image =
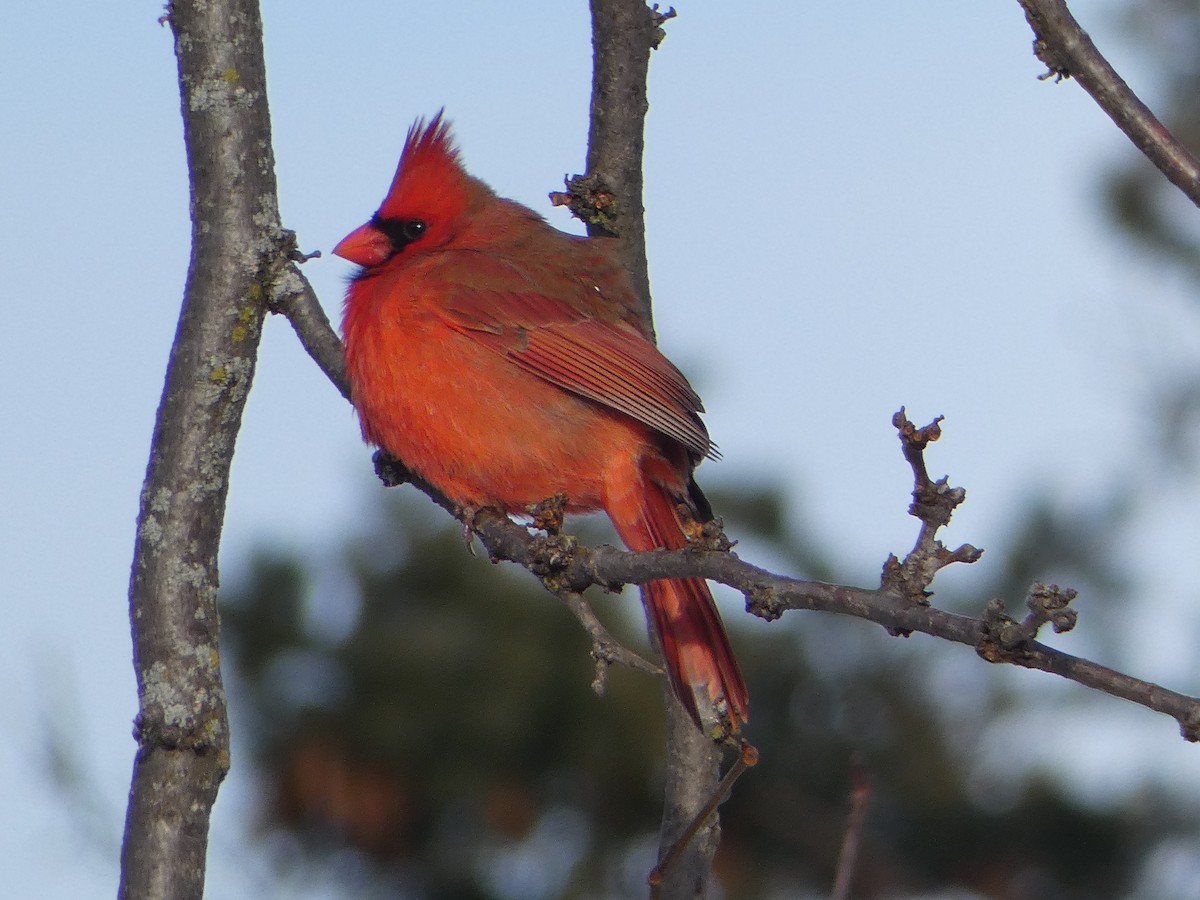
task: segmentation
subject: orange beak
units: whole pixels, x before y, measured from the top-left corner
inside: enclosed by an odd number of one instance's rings
[[[360,266],[367,267],[377,265],[387,260],[393,251],[391,242],[385,234],[367,222],[342,239],[333,249],[334,254]]]

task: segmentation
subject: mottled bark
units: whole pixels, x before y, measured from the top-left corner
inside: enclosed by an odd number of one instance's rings
[[[659,16],[641,0],[592,0],[593,73],[587,163],[587,190],[591,195],[611,193],[613,203],[607,216],[586,218],[589,235],[616,235],[620,240],[619,254],[642,304],[642,312],[652,331],[652,310],[645,237],[643,192],[644,127],[649,105],[647,97],[649,57],[661,37]]]
[[[217,611],[218,555],[232,456],[254,370],[270,277],[279,256],[279,225],[259,13],[256,0],[180,1],[169,7],[168,18],[174,33],[191,190],[192,250],[182,308],[154,430],[139,516],[130,592],[133,657],[139,695],[135,734],[138,743],[123,844],[121,898],[197,898],[202,897],[210,813],[229,762],[228,720],[220,674]]]

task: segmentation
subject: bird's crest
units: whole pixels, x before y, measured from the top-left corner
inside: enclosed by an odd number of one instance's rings
[[[420,118],[410,127],[394,179],[379,212],[380,217],[420,217],[443,222],[454,218],[466,209],[470,201],[472,179],[462,167],[449,124],[443,117],[444,110],[440,110],[428,123]]]

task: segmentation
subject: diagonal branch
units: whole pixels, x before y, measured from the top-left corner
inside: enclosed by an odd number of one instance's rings
[[[834,885],[831,895],[831,900],[848,900],[851,896],[851,888],[864,835],[867,810],[873,790],[873,778],[861,760],[852,762],[851,776],[852,786],[850,798],[850,810],[839,856]]]
[[[1049,69],[1045,77],[1075,78],[1101,108],[1151,162],[1195,204],[1200,205],[1200,161],[1175,138],[1136,95],[1102,55],[1071,13],[1064,0],[1020,0],[1028,21],[1035,35],[1034,53]]]
[[[280,268],[276,277],[270,283],[267,303],[271,312],[283,314],[292,325],[303,347],[344,397],[350,400],[350,387],[346,372],[342,341],[338,337],[307,278],[293,264]],[[303,254],[297,249],[295,233],[288,231],[284,233],[285,244],[282,249],[291,263],[301,263],[318,254]]]

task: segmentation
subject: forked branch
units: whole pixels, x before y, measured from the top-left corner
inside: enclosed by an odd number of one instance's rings
[[[890,555],[884,564],[880,588],[872,589],[788,577],[767,571],[740,559],[732,550],[714,550],[693,545],[680,550],[628,552],[608,545],[589,547],[577,542],[549,541],[496,510],[477,510],[470,517],[471,528],[493,560],[512,561],[536,573],[553,593],[580,594],[594,584],[609,590],[622,584],[641,583],[660,578],[700,577],[732,586],[744,595],[748,612],[772,622],[791,610],[817,610],[853,616],[877,623],[893,635],[904,636],[917,632],[973,647],[986,661],[1042,670],[1175,718],[1186,740],[1200,741],[1200,700],[1044,645],[1035,639],[1046,622],[1059,632],[1072,628],[1077,614],[1068,605],[1075,597],[1075,591],[1034,583],[1024,601],[1030,613],[1019,622],[1008,615],[1000,599],[979,602],[984,614],[977,618],[948,612],[930,605],[928,589],[937,571],[955,562],[973,563],[983,552],[969,545],[947,550],[936,538],[937,530],[949,521],[949,512],[966,497],[963,489],[949,487],[947,479],[930,480],[924,462],[924,448],[940,434],[940,420],[918,429],[900,411],[893,418],[915,478],[911,514],[922,522],[915,548],[901,561]],[[430,488],[384,454],[378,454],[378,468],[389,485],[409,480],[459,519],[467,516]]]
[[[908,511],[922,523],[913,549],[902,562],[892,555],[885,561],[880,588],[870,589],[780,576],[741,560],[736,553],[691,546],[680,550],[628,552],[609,546],[588,547],[577,543],[571,552],[548,554],[544,540],[497,510],[480,510],[471,516],[471,525],[492,559],[510,561],[552,577],[551,590],[579,594],[594,584],[610,589],[620,584],[641,583],[660,578],[701,577],[733,587],[744,595],[748,612],[770,621],[791,610],[821,610],[874,621],[896,636],[918,632],[974,647],[982,658],[1045,671],[1175,718],[1185,740],[1200,741],[1200,700],[1044,645],[1035,639],[1042,624],[1049,621],[1057,631],[1074,622],[1075,611],[1066,607],[1075,593],[1034,584],[1025,600],[1033,616],[1018,624],[1005,613],[1002,600],[980,601],[984,614],[978,618],[946,612],[928,604],[928,588],[937,572],[949,564],[974,562],[983,552],[967,543],[953,550],[945,548],[935,536],[966,496],[962,489],[948,486],[948,479],[930,479],[923,459],[926,447],[941,436],[940,418],[920,429],[913,425],[902,408],[892,419],[914,477],[913,502]],[[463,519],[465,514],[389,456],[377,454],[377,469],[387,484],[412,482],[454,516]],[[307,331],[330,326],[313,315],[291,320],[309,352],[332,343]],[[318,361],[326,372],[341,369],[336,360]]]

